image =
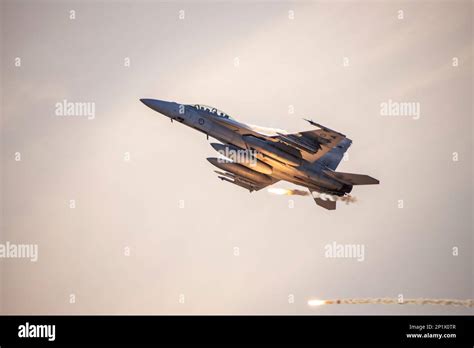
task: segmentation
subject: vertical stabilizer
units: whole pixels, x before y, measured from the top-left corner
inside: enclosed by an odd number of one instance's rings
[[[334,147],[317,161],[323,165],[321,166],[335,170],[341,161],[345,153],[351,145],[352,141],[348,138],[344,138]]]

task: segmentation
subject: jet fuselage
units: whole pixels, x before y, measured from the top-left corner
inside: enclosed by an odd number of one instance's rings
[[[350,192],[354,183],[350,181],[359,174],[339,173],[346,174],[345,178],[333,171],[352,142],[343,135],[310,121],[311,124],[319,126],[322,130],[301,132],[297,134],[289,134],[284,131],[254,126],[239,122],[223,112],[215,108],[202,105],[187,105],[153,99],[140,99],[144,104],[174,121],[184,124],[220,141],[223,144],[211,144],[218,152],[253,151],[254,159],[250,165],[234,158],[230,161],[222,161],[216,158],[208,159],[213,165],[226,172],[218,172],[220,178],[253,191],[278,181],[283,180],[306,187],[312,192],[326,193],[338,196],[342,196]]]

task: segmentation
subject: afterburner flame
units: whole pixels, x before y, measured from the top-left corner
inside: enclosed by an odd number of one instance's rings
[[[268,192],[279,195],[289,195],[291,194],[291,190],[282,188],[268,188]]]
[[[285,195],[296,196],[294,195],[301,196],[308,196],[310,192],[296,189],[292,189],[276,188],[268,188],[268,192],[271,193],[279,195]]]

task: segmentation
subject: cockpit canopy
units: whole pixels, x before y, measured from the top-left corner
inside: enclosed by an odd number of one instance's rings
[[[209,114],[224,118],[229,119],[233,119],[229,115],[222,111],[210,106],[199,104],[195,104],[193,105],[189,105],[199,111],[203,111]]]

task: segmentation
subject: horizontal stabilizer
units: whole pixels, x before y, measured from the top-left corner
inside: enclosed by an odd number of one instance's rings
[[[313,197],[317,205],[318,205],[328,210],[335,210],[336,208],[336,201],[328,200],[324,200],[320,198]]]
[[[322,171],[328,176],[342,183],[349,185],[366,185],[379,184],[379,180],[378,180],[367,175],[338,172],[327,170]]]

